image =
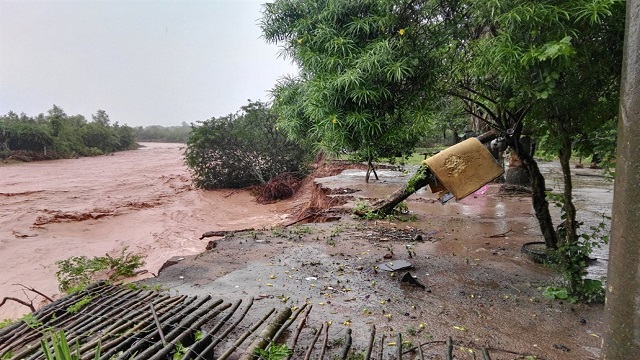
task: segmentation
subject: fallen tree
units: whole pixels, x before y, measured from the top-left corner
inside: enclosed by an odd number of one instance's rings
[[[416,172],[407,182],[404,186],[390,195],[390,197],[374,207],[373,213],[380,216],[386,216],[392,214],[396,206],[413,194],[418,190],[435,181],[435,177],[427,165],[421,165]],[[496,138],[499,134],[494,130],[478,135],[477,139],[482,143],[485,144]],[[361,216],[365,214],[355,213]]]

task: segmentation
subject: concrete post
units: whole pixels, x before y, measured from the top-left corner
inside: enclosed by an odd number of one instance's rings
[[[640,0],[627,0],[624,53],[621,83],[621,93],[616,164],[616,177],[614,191],[614,201],[612,213],[612,223],[605,309],[605,334],[603,348],[603,358],[607,360],[640,359]]]

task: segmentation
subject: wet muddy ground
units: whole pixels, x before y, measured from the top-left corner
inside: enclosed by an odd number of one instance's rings
[[[400,331],[412,344],[430,342],[425,348],[426,358],[443,359],[443,341],[451,335],[456,345],[456,359],[481,357],[469,349],[490,348],[493,359],[516,359],[534,356],[538,359],[598,359],[602,328],[602,305],[577,305],[544,299],[540,288],[560,282],[556,273],[531,261],[519,252],[523,243],[542,240],[528,196],[499,196],[497,184],[489,187],[486,192],[442,206],[433,195],[423,190],[409,198],[408,208],[416,218],[411,221],[357,221],[341,210],[353,208],[361,200],[384,198],[407,180],[407,173],[379,170],[380,180],[365,184],[363,170],[348,170],[337,176],[317,179],[318,189],[310,186],[293,200],[259,206],[247,192],[230,190],[207,192],[192,189],[181,155],[180,145],[151,144],[145,149],[100,157],[0,166],[0,296],[23,297],[19,282],[49,294],[56,294],[55,261],[78,255],[92,256],[118,252],[124,245],[134,252],[146,254],[148,278],[139,284],[159,284],[170,292],[191,295],[209,294],[231,300],[255,296],[257,306],[265,308],[311,304],[310,329],[332,320],[331,334],[339,336],[352,327],[355,351],[362,350],[371,323],[390,340]],[[576,169],[576,199],[582,221],[593,224],[610,211],[613,185],[598,170]],[[312,195],[320,196],[319,187],[331,197],[339,197],[341,221],[319,224],[302,224],[285,228],[273,227],[278,224],[289,223]],[[552,163],[541,163],[549,187],[560,192],[559,167]],[[197,240],[202,233],[211,230],[232,230],[250,228],[258,229],[229,236]],[[28,311],[22,306],[11,304],[0,309],[0,318],[15,317]],[[382,270],[380,266],[402,260],[412,263],[412,268],[391,272]],[[599,259],[592,271],[595,277],[606,272],[606,249],[597,254]],[[409,271],[424,288],[400,281]],[[169,257],[168,267],[152,278]],[[203,251],[209,242],[211,250]]]
[[[422,190],[408,200],[408,206],[415,218],[410,221],[355,221],[347,214],[338,222],[251,231],[211,240],[211,250],[195,256],[173,259],[175,264],[164,269],[157,278],[145,280],[145,284],[160,284],[177,293],[189,295],[210,294],[227,299],[255,297],[261,307],[300,306],[305,303],[314,305],[311,328],[319,328],[323,322],[332,321],[331,334],[339,337],[348,327],[353,329],[355,352],[364,350],[369,327],[375,323],[378,332],[393,340],[398,332],[402,332],[405,340],[413,343],[434,343],[425,353],[435,359],[443,358],[444,341],[451,335],[458,349],[456,359],[481,357],[477,349],[490,348],[493,359],[516,359],[534,356],[538,359],[598,359],[602,326],[602,305],[580,305],[547,300],[542,295],[542,287],[558,284],[560,279],[554,271],[533,263],[520,252],[523,243],[542,240],[528,196],[500,196],[498,185],[490,185],[485,194],[479,194],[442,206],[431,193]],[[353,208],[357,203],[386,196],[406,181],[407,175],[398,172],[380,171],[380,181],[364,184],[362,170],[347,170],[340,175],[316,180],[330,196],[350,199],[342,208]],[[411,262],[412,268],[390,272],[382,270],[384,264],[403,261]],[[425,287],[401,281],[408,274]],[[590,200],[578,194],[578,203]]]

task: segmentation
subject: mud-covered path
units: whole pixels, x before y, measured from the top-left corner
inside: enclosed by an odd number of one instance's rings
[[[150,273],[157,273],[161,265],[171,256],[195,254],[204,250],[207,241],[197,240],[203,232],[210,230],[230,230],[274,225],[285,220],[288,209],[297,205],[296,201],[270,205],[256,205],[252,197],[244,191],[201,191],[192,189],[188,171],[183,162],[182,155],[184,144],[155,144],[149,143],[140,149],[99,157],[0,165],[0,299],[9,296],[27,300],[18,283],[34,288],[48,295],[58,294],[55,262],[73,256],[94,256],[117,253],[125,246],[132,252],[146,255],[146,270]],[[9,302],[0,309],[0,319],[16,317],[28,312],[28,308],[13,302]],[[42,298],[28,292],[30,298],[36,297],[35,306]]]

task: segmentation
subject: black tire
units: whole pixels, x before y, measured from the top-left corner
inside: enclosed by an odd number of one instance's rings
[[[530,259],[536,263],[544,263],[548,261],[548,257],[547,248],[545,242],[529,242],[522,245],[521,252],[527,256]]]

